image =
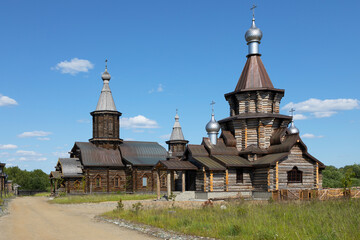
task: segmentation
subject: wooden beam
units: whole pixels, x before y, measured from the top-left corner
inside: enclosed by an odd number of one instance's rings
[[[213,171],[210,171],[210,192],[214,191],[213,190]]]
[[[244,148],[247,148],[247,142],[248,138],[247,125],[245,128],[245,144]]]
[[[225,172],[225,191],[228,191],[228,186],[229,182],[228,175],[228,169],[226,169]]]
[[[174,171],[171,171],[171,191],[175,191],[175,175]]]
[[[186,184],[185,179],[185,171],[182,171],[182,192],[185,192],[185,182]]]
[[[317,161],[316,166],[316,188],[319,188],[319,165]]]
[[[268,188],[268,192],[270,192],[271,186],[271,178],[270,169],[269,167],[268,171],[267,175],[268,174],[267,182]]]
[[[204,167],[203,168],[203,176],[204,180],[203,178],[204,184],[204,192],[207,192],[207,180],[206,171]]]
[[[107,169],[107,192],[110,192],[110,176],[109,169]]]
[[[158,169],[156,172],[157,186],[157,199],[160,199],[160,192],[161,188],[160,177],[160,172]]]
[[[279,185],[278,170],[278,160],[276,163],[276,190],[278,190]]]
[[[170,171],[167,171],[167,196],[169,197],[171,194],[171,175]]]

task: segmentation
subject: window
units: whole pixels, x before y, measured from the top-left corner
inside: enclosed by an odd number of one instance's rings
[[[116,188],[120,186],[120,178],[119,177],[115,177],[114,180],[114,185]]]
[[[236,172],[236,183],[243,183],[243,170],[241,169],[237,169]]]
[[[143,177],[142,179],[143,185],[142,183],[143,187],[145,187],[147,186],[147,177]]]
[[[99,176],[97,176],[95,180],[95,186],[97,187],[101,187],[101,177]]]
[[[298,170],[297,166],[293,167],[293,169],[287,172],[288,182],[289,183],[302,183],[302,171]]]

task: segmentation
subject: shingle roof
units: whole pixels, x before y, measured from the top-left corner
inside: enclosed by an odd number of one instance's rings
[[[264,66],[260,57],[261,56],[255,55],[251,55],[253,56],[249,56],[236,86],[235,91],[239,91],[249,89],[274,89],[274,87],[266,70]]]
[[[153,166],[157,164],[160,160],[166,160],[167,155],[167,151],[162,146],[155,142],[148,142],[128,141],[124,141],[120,146],[121,155],[124,160],[129,163],[135,166]]]
[[[58,171],[51,171],[50,175],[49,176],[50,178],[54,178],[57,179],[61,178],[61,173]]]
[[[166,160],[164,161],[159,161],[155,167],[153,168],[163,168],[169,170],[198,170],[198,168],[190,162],[188,161],[170,160]]]
[[[252,162],[253,166],[271,165],[273,164],[277,161],[279,161],[281,160],[290,154],[290,152],[282,152],[284,153],[279,153],[269,154],[260,158],[256,161]]]
[[[59,158],[58,162],[60,163],[61,167],[61,172],[63,177],[82,177],[83,175],[83,173],[80,161],[78,158]]]
[[[193,156],[209,156],[209,155],[204,146],[205,145],[198,145],[188,144],[187,149],[192,155]]]
[[[193,156],[190,160],[190,161],[194,161],[195,159],[195,166],[197,161],[197,163],[199,163],[207,169],[210,170],[225,170],[225,167],[220,164],[214,160],[209,157],[205,157],[199,156],[195,157]]]
[[[109,85],[109,80],[103,80],[103,86],[98,102],[96,109],[96,111],[117,111],[115,105],[111,91]],[[107,73],[107,70],[106,71]]]
[[[81,160],[83,165],[86,166],[101,166],[110,167],[108,166],[117,167],[121,167],[125,166],[123,165],[119,150],[117,148],[116,150],[112,149],[106,149],[101,147],[97,147],[93,144],[88,142],[76,142],[72,151],[75,152],[76,148],[80,149],[81,155]]]
[[[224,142],[222,138],[219,138],[216,144],[216,145],[211,144],[210,139],[208,138],[203,138],[203,143],[202,143],[205,147],[210,153],[210,155],[238,155],[238,152],[236,148],[234,147],[227,147]]]
[[[212,157],[223,165],[227,167],[251,167],[251,163],[246,159],[239,156],[225,155],[213,155]]]

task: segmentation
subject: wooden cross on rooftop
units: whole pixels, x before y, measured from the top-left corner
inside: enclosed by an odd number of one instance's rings
[[[212,105],[212,113],[214,113],[214,108],[215,102],[213,101],[209,104]]]
[[[107,69],[107,64],[108,60],[106,58],[105,63],[105,69]]]
[[[255,8],[258,8],[256,7],[258,6],[254,5],[249,9],[253,11],[253,19],[255,15]]]
[[[289,112],[290,112],[293,118],[295,110],[294,108],[293,108],[291,108]]]

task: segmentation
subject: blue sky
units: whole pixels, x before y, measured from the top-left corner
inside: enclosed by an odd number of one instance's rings
[[[0,10],[0,77],[0,162],[30,170],[40,168],[47,172],[53,169],[59,157],[64,157],[75,141],[86,141],[92,137],[91,117],[89,113],[95,109],[102,86],[101,74],[104,69],[104,59],[109,59],[108,68],[112,77],[110,84],[118,111],[123,112],[120,138],[147,141],[156,141],[164,145],[172,128],[176,108],[178,108],[185,138],[193,144],[199,144],[206,135],[205,126],[210,119],[211,110],[210,101],[215,100],[216,119],[228,118],[229,108],[223,94],[233,91],[246,61],[247,48],[244,35],[251,23],[251,13],[250,8],[254,1],[144,1],[4,1]],[[357,151],[360,120],[360,73],[359,69],[360,35],[358,28],[360,22],[359,1],[256,1],[256,24],[264,32],[260,48],[263,62],[275,87],[285,89],[285,96],[281,103],[282,113],[289,114],[287,107],[291,102],[297,110],[296,124],[310,153],[326,164],[339,167],[347,164],[360,163]]]

